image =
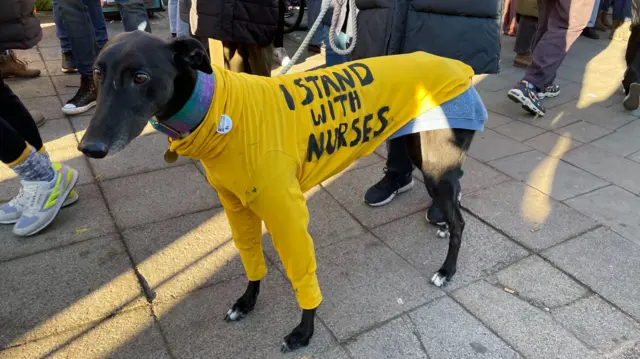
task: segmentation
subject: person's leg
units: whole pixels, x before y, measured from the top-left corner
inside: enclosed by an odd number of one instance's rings
[[[412,173],[414,167],[407,151],[406,141],[406,137],[397,137],[386,142],[387,150],[387,159],[384,177],[377,183],[366,191],[364,198],[365,203],[371,206],[382,206],[392,201],[396,195],[407,191],[413,188],[414,183]]]
[[[529,112],[536,115],[544,115],[545,111],[540,100],[545,97],[552,97],[559,94],[559,88],[553,84],[558,70],[568,50],[579,36],[589,20],[593,8],[594,0],[559,0],[555,1],[547,1],[544,10],[547,14],[546,31],[537,33],[542,35],[533,52],[533,62],[528,68],[522,81],[509,91],[508,95],[513,101],[521,104]]]
[[[87,6],[88,11],[91,22],[94,29],[96,42],[98,47],[98,51],[101,50],[108,41],[108,36],[107,27],[103,12],[102,7],[99,1],[91,0],[84,0],[85,6]]]
[[[180,1],[176,0],[176,36],[179,37],[186,37],[190,36],[190,27],[188,23],[182,20],[179,14],[180,14]]]
[[[326,28],[324,32],[325,36],[323,40],[325,48],[325,58],[326,66],[331,66],[347,62],[351,59],[349,55],[341,55],[335,52],[331,46],[329,42],[329,27],[325,26]],[[334,42],[337,48],[341,50],[347,49],[351,40],[344,32],[337,32],[334,37]]]
[[[61,50],[62,54],[61,65],[61,71],[64,73],[72,73],[77,72],[76,64],[72,54],[72,47],[62,20],[61,19],[60,11],[58,2],[60,0],[52,0],[53,16],[56,27],[56,35],[60,42]]]
[[[284,0],[279,0],[279,6],[278,21],[277,25],[276,32],[273,43],[274,50],[273,52],[275,61],[282,66],[286,66],[289,62],[290,58],[284,46],[284,24],[285,18],[286,4]]]
[[[271,66],[273,57],[273,53],[274,49],[272,45],[265,46],[249,45],[245,45],[247,55],[246,53],[245,61],[248,62],[250,70],[246,73],[262,76],[269,77],[271,76]]]
[[[599,39],[599,35],[597,33],[595,27],[599,12],[599,4],[600,0],[595,0],[591,16],[586,27],[585,28],[582,33],[582,36],[593,39]]]
[[[514,46],[514,52],[516,52],[516,56],[514,60],[514,66],[524,68],[528,67],[532,61],[531,54],[533,44],[537,30],[538,19],[534,17],[522,15],[520,18]]]
[[[179,17],[178,8],[178,0],[168,0],[167,11],[168,11],[170,28],[171,37],[174,38],[177,36],[177,21]]]
[[[629,36],[629,29],[630,23],[632,16],[632,5],[631,0],[616,0],[613,4],[613,11],[612,16],[613,20],[612,29],[609,39],[621,41],[627,41]]]
[[[121,15],[123,25],[126,32],[129,32],[137,30],[142,30],[151,33],[151,29],[146,9],[145,9],[143,0],[115,0],[117,6]]]
[[[58,0],[61,18],[68,35],[72,48],[73,57],[76,63],[78,71],[81,75],[81,81],[80,88],[73,98],[66,103],[62,110],[65,114],[72,115],[83,113],[95,106],[97,96],[93,81],[93,64],[96,56],[99,50],[95,36],[95,32],[86,6],[83,0]],[[92,0],[98,3],[98,0]]]

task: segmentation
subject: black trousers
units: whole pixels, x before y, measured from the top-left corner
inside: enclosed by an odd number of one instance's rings
[[[42,149],[43,144],[35,122],[29,112],[20,100],[3,80],[0,75],[0,161],[6,164],[13,162],[23,153],[26,147],[25,141],[38,150]]]
[[[632,22],[631,33],[629,38],[625,56],[627,66],[622,83],[626,94],[627,94],[631,83],[640,83],[640,4],[640,0],[632,0]]]
[[[279,0],[279,8],[278,21],[276,29],[275,37],[274,38],[273,45],[275,48],[284,47],[284,22],[286,9],[286,5],[284,0]]]

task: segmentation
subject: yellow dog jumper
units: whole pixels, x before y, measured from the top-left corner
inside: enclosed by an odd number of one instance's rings
[[[188,136],[171,142],[170,149],[180,155],[201,160],[209,182],[217,191],[231,226],[233,238],[239,252],[249,280],[261,280],[267,271],[261,246],[261,222],[265,223],[295,291],[299,305],[304,309],[314,309],[323,301],[316,275],[316,265],[313,242],[308,232],[309,214],[303,193],[342,170],[359,158],[370,154],[391,135],[414,118],[460,95],[472,86],[473,69],[461,62],[420,52],[409,54],[366,59],[318,70],[269,78],[230,72],[214,67],[215,91],[207,114],[201,124]]]

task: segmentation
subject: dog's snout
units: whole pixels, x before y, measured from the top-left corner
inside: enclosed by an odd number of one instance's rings
[[[78,145],[78,150],[90,158],[94,158],[98,159],[103,158],[108,154],[107,146],[102,142],[87,141],[83,141]]]

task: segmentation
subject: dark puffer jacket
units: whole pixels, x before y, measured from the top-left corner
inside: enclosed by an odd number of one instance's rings
[[[353,54],[354,58],[365,58],[390,54],[409,53],[420,50],[437,55],[456,59],[471,65],[477,74],[486,73],[499,73],[500,47],[501,34],[500,25],[503,0],[355,0],[359,10],[358,19],[358,40]]]
[[[15,49],[29,49],[35,46],[42,38],[42,32],[39,20],[34,13],[34,0],[0,0],[0,51]]]
[[[252,44],[263,46],[271,44],[275,35],[278,19],[278,0],[180,0],[179,6],[181,19],[190,24],[191,31],[195,36],[231,42]]]

